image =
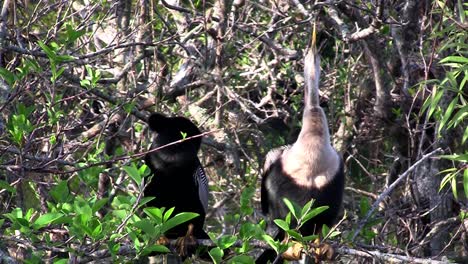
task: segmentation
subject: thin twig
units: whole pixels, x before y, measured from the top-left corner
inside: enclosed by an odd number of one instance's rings
[[[379,196],[370,209],[364,218],[360,222],[353,236],[352,241],[354,242],[355,239],[362,229],[367,222],[370,217],[377,207],[383,200],[385,198],[395,189],[397,185],[401,182],[414,170],[419,167],[420,164],[427,159],[437,154],[442,152],[442,148],[438,148],[433,151],[421,157],[421,159],[416,162],[410,167],[402,174],[383,192]]]

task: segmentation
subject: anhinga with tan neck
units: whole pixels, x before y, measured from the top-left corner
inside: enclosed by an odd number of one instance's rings
[[[261,204],[263,213],[269,215],[273,219],[284,219],[289,211],[283,200],[284,197],[301,206],[314,199],[314,207],[327,205],[329,208],[304,224],[300,230],[304,236],[316,234],[321,230],[323,224],[330,226],[334,224],[339,212],[342,202],[344,186],[344,165],[341,157],[331,145],[328,125],[324,111],[319,104],[320,59],[315,44],[315,26],[311,44],[304,61],[304,77],[305,81],[304,100],[304,110],[302,118],[302,126],[299,136],[294,144],[280,147],[272,150],[267,154],[262,174],[261,197]],[[264,263],[275,260],[275,254],[273,250],[273,255],[269,252],[265,252],[258,258],[256,263]],[[276,238],[283,239],[284,234],[280,233]]]

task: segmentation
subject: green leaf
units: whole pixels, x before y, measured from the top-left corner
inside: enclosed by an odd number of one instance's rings
[[[67,264],[68,262],[68,258],[62,258],[60,259],[54,259],[54,260],[53,264]]]
[[[161,232],[164,233],[176,226],[177,226],[194,218],[199,216],[200,215],[196,213],[184,212],[185,213],[180,213],[171,218],[163,224],[162,229],[161,227]]]
[[[468,168],[464,170],[463,177],[463,184],[465,195],[465,197],[468,197]]]
[[[464,64],[468,63],[468,58],[461,56],[450,56],[446,57],[439,62],[444,63],[449,63],[451,62]]]
[[[433,114],[435,110],[436,110],[440,100],[441,100],[444,91],[440,90],[438,91],[426,100],[430,100],[430,106],[428,110],[428,118],[432,117]]]
[[[57,185],[53,187],[49,193],[54,200],[58,203],[60,203],[67,202],[69,197],[69,192],[68,185],[66,181],[60,181]]]
[[[440,134],[442,130],[452,114],[454,109],[455,109],[455,106],[458,102],[458,97],[455,97],[452,101],[447,108],[443,117],[438,128],[438,134]]]
[[[302,207],[301,215],[303,216],[308,213],[312,206],[314,202],[314,199],[312,199],[312,200],[305,204],[303,208]]]
[[[104,198],[99,200],[93,204],[92,209],[93,213],[95,213],[101,209],[104,205],[106,205],[109,199],[110,198]]]
[[[34,221],[33,225],[34,229],[38,230],[39,229],[53,223],[56,220],[62,217],[64,215],[61,213],[47,213],[45,214],[40,216]]]
[[[304,223],[308,221],[321,213],[329,208],[329,206],[322,206],[314,208],[302,218],[303,222]]]
[[[3,189],[13,194],[17,193],[16,192],[16,189],[11,186],[10,187],[10,183],[9,185],[8,182],[1,180],[0,181],[0,189]]]
[[[143,219],[134,223],[134,226],[138,228],[150,236],[156,236],[157,234],[155,226],[152,224],[150,220],[146,219]]]
[[[450,173],[446,175],[445,175],[440,184],[439,193],[447,184],[448,183],[456,176],[456,173]]]
[[[215,247],[210,250],[209,253],[210,256],[213,261],[213,263],[217,264],[222,262],[222,259],[224,255],[223,249],[222,251],[219,247]]]
[[[124,166],[123,168],[127,173],[135,182],[136,183],[140,186],[141,184],[142,178],[138,170],[134,164],[131,165],[133,166]]]
[[[328,233],[329,233],[330,229],[327,225],[324,224],[322,227],[322,235],[323,237],[327,237]]]
[[[76,30],[70,25],[72,24],[66,24],[66,30],[67,38],[66,42],[71,44],[75,42],[78,38],[85,34],[85,30]]]
[[[252,186],[250,186],[246,188],[245,187],[241,194],[240,203],[240,209],[242,214],[245,215],[250,215],[253,213],[253,209],[251,205],[252,197],[253,197],[255,193],[255,188]]]
[[[80,85],[86,88],[89,88],[91,85],[91,81],[87,79],[82,80],[80,81]]]
[[[370,209],[371,206],[370,205],[368,199],[367,199],[363,197],[362,197],[360,201],[360,216],[363,217],[365,216]]]
[[[457,201],[458,199],[457,184],[456,177],[452,177],[450,181],[451,185],[451,188],[454,196]]]
[[[286,198],[283,198],[283,201],[288,208],[289,210],[295,218],[295,219],[299,219],[300,217],[300,209],[297,205],[293,204],[293,202]]]
[[[465,17],[465,9],[464,9],[462,4],[462,0],[458,0],[457,2],[459,14],[460,20],[462,24],[464,23],[466,18]]]
[[[175,207],[171,207],[173,208],[168,209],[164,214],[163,222],[166,222],[170,217],[175,209]]]
[[[38,41],[38,44],[47,56],[51,61],[55,61],[57,57],[56,52],[53,50],[43,42],[42,41]]]
[[[309,235],[311,236],[307,236],[303,237],[303,241],[306,242],[314,241],[320,236],[316,235]]]
[[[239,255],[235,256],[230,260],[227,262],[230,264],[232,263],[237,264],[253,264],[255,263],[254,259],[250,256],[246,255]]]
[[[450,121],[448,126],[451,127],[457,126],[468,117],[468,105],[465,106],[459,109]]]
[[[302,241],[303,237],[302,236],[298,231],[291,229],[292,230],[288,230],[286,231],[290,237],[291,237],[298,241]]]
[[[248,240],[253,237],[255,237],[261,235],[263,231],[260,224],[256,224],[248,222],[244,222],[246,223],[242,223],[240,228],[239,233],[240,238],[244,240]]]
[[[155,199],[155,197],[144,197],[140,200],[139,207],[143,206],[149,202]]]
[[[142,252],[143,257],[144,256],[148,255],[153,252],[162,253],[169,253],[171,252],[166,246],[162,245],[152,245],[145,247]]]
[[[157,223],[162,223],[163,221],[163,210],[159,208],[153,207],[148,207],[143,209],[143,211],[151,218],[157,221]]]
[[[455,161],[466,162],[468,162],[468,153],[464,154],[460,154],[448,155],[440,155],[441,158],[447,159]]]
[[[468,125],[465,129],[462,139],[462,144],[463,144],[467,141],[468,137]]]
[[[275,241],[272,237],[266,234],[264,234],[263,233],[262,238],[276,253],[278,253],[280,248],[279,249],[280,243],[280,242]]]
[[[235,244],[235,243],[237,240],[237,236],[233,235],[223,235],[225,236],[221,236],[217,241],[217,244],[219,248],[223,249],[223,250],[228,248]]]
[[[285,221],[281,219],[275,219],[274,222],[276,225],[285,231],[286,231],[290,229],[289,224]]]
[[[15,74],[2,67],[0,67],[0,76],[7,82],[9,86],[13,86],[17,78],[16,78]]]

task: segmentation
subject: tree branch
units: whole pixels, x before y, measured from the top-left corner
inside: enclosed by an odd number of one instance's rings
[[[437,148],[437,149],[425,155],[419,160],[416,162],[410,167],[393,182],[385,191],[381,193],[370,209],[367,213],[365,217],[360,222],[353,236],[351,241],[354,241],[357,236],[360,232],[369,219],[372,214],[381,202],[395,189],[397,185],[401,182],[413,171],[420,166],[422,162],[431,157],[442,152],[442,148]]]

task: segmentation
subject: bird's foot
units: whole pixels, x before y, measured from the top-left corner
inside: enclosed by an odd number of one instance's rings
[[[156,244],[161,245],[168,246],[170,243],[169,239],[165,236],[161,236],[161,238],[160,236],[156,242]]]
[[[197,240],[193,235],[193,225],[189,224],[187,232],[185,236],[183,237],[179,237],[176,242],[176,250],[179,255],[184,259],[184,258],[189,257],[194,254],[198,246],[198,244]]]
[[[335,253],[334,249],[333,248],[330,244],[326,243],[316,243],[316,245],[313,250],[314,251],[313,254],[315,263],[319,263],[322,261],[330,261],[334,259]]]

